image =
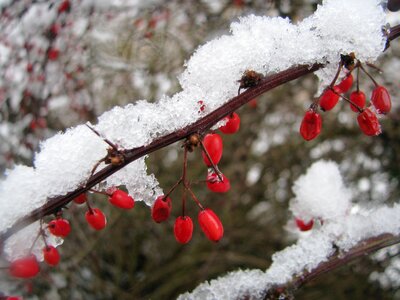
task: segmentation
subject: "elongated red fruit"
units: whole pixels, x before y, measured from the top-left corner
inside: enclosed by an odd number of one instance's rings
[[[218,242],[223,236],[224,231],[223,226],[218,216],[210,209],[207,208],[199,212],[198,217],[198,221],[202,230],[208,239],[214,242]]]
[[[47,264],[51,266],[55,266],[58,264],[60,260],[60,256],[58,251],[55,247],[51,246],[46,246],[48,247],[44,247],[43,251],[44,259]]]
[[[174,233],[176,240],[180,243],[185,244],[189,242],[191,240],[193,232],[193,224],[192,219],[188,216],[179,216],[176,220],[174,226]]]
[[[360,128],[363,132],[365,134],[369,136],[372,136],[379,135],[381,132],[379,121],[375,113],[373,112],[368,108],[366,108],[357,116],[357,120]]]
[[[361,91],[355,91],[350,94],[350,99],[353,103],[357,105],[362,109],[365,107],[366,102],[366,98],[365,94]],[[355,112],[359,112],[359,110],[352,104],[350,104],[350,108]]]
[[[215,165],[217,165],[222,157],[223,145],[222,139],[220,135],[215,133],[209,133],[204,137],[203,142],[205,148],[209,154],[212,161]],[[210,161],[206,155],[204,151],[202,151],[202,155],[204,163],[208,166],[212,165]]]
[[[35,256],[34,255],[31,255],[12,261],[9,268],[9,272],[11,276],[19,278],[31,278],[35,276],[39,273],[40,269],[38,262]]]
[[[93,229],[97,230],[101,230],[105,227],[107,222],[106,217],[102,211],[100,209],[96,208],[92,208],[91,211],[89,210],[86,212],[85,217],[88,223]]]
[[[303,138],[307,141],[309,141],[315,138],[320,134],[322,126],[322,119],[320,115],[312,109],[310,109],[306,111],[306,112],[301,123],[300,129],[300,133]]]
[[[324,91],[319,100],[319,104],[322,110],[324,111],[328,111],[334,108],[338,102],[339,100],[339,95],[335,93],[340,93],[340,91],[336,86],[332,88],[336,91],[334,92],[329,88]]]
[[[383,114],[390,112],[391,108],[391,99],[390,95],[385,87],[381,86],[377,86],[372,92],[371,101],[376,109],[378,113]]]
[[[219,129],[225,134],[233,134],[237,132],[239,130],[240,126],[240,118],[238,114],[235,112],[223,119],[227,121],[225,125],[220,127]]]
[[[229,180],[224,174],[220,173],[222,180],[222,182],[216,173],[214,172],[209,172],[206,179],[207,183],[207,188],[212,191],[218,193],[223,193],[228,192],[231,186]]]
[[[353,83],[353,78],[352,74],[350,74],[346,76],[339,84],[335,86],[340,92],[341,93],[346,93],[351,87]]]
[[[151,213],[152,217],[155,222],[160,223],[167,220],[169,217],[171,212],[172,206],[171,198],[167,197],[165,199],[164,195],[162,195],[158,197],[157,198],[153,205]]]
[[[121,190],[116,190],[116,191],[112,193],[111,197],[109,197],[109,202],[113,205],[120,208],[125,209],[129,209],[133,208],[135,204],[134,199],[125,192]]]

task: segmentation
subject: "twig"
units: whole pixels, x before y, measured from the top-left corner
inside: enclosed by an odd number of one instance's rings
[[[293,80],[314,72],[322,68],[323,64],[316,63],[310,66],[306,65],[296,66],[262,79],[256,86],[248,89],[239,95],[233,98],[217,109],[190,125],[155,140],[148,145],[128,150],[124,153],[126,158],[123,163],[117,166],[113,165],[109,165],[90,177],[86,185],[68,193],[68,194],[51,198],[42,206],[34,210],[29,214],[15,221],[13,225],[0,234],[0,251],[2,251],[4,241],[14,233],[45,216],[53,213],[66,205],[76,197],[90,189],[130,163],[143,156],[165,147],[171,144],[188,137],[192,134],[200,132],[204,132],[215,124],[224,117],[230,114],[253,99],[274,88]],[[400,36],[400,25],[391,28],[388,38],[388,42],[392,41]]]

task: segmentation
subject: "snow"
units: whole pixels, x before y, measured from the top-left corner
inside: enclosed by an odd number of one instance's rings
[[[295,216],[305,221],[312,218],[325,220],[330,219],[334,219],[338,217],[346,215],[349,211],[351,195],[349,190],[345,187],[340,174],[339,169],[337,164],[331,161],[325,161],[321,160],[314,164],[308,169],[306,174],[302,176],[294,183],[293,190],[296,197],[291,203],[290,208]]]
[[[386,40],[382,35],[381,28],[385,23],[385,15],[377,0],[326,0],[313,15],[296,25],[288,19],[264,17],[251,15],[243,18],[231,25],[231,33],[217,38],[198,48],[186,64],[186,69],[179,79],[183,90],[171,97],[163,96],[157,103],[150,103],[144,100],[122,107],[115,107],[98,118],[98,122],[94,127],[105,137],[122,148],[128,149],[147,145],[157,138],[188,126],[206,114],[216,109],[237,94],[238,80],[246,69],[252,69],[267,75],[281,71],[295,65],[304,64],[310,65],[318,62],[327,64],[323,71],[316,73],[320,78],[322,87],[330,82],[339,62],[340,54],[354,52],[361,61],[373,61],[381,54]],[[7,178],[0,183],[0,232],[3,232],[17,220],[32,210],[44,204],[48,197],[65,194],[85,184],[94,164],[106,154],[107,144],[81,124],[63,133],[59,133],[41,144],[39,153],[35,156],[34,167],[17,166],[7,172]],[[130,194],[138,201],[143,200],[150,206],[157,195],[162,193],[155,176],[147,173],[144,157],[110,177],[102,187],[125,184]],[[308,200],[299,192],[302,205],[309,208],[312,215],[328,219],[344,215],[346,211],[347,196],[342,200],[327,198],[335,202],[327,205],[325,209],[316,208],[313,203],[324,196],[322,189],[315,199]],[[34,12],[26,15],[23,26],[16,27],[14,34],[16,41],[21,31],[29,29],[29,21],[35,23]],[[325,191],[340,191],[346,194],[339,183]],[[49,11],[41,12],[41,6],[37,6],[37,13],[45,14],[50,20],[53,14]],[[203,112],[199,112],[198,100],[203,100],[206,107]],[[330,172],[332,180],[337,180],[334,171]],[[339,203],[346,204],[340,209],[335,211]],[[276,140],[275,144],[283,141]]]
[[[337,251],[344,254],[361,241],[365,239],[378,236],[385,233],[396,235],[400,235],[400,203],[389,206],[383,205],[369,210],[358,207],[353,210],[344,210],[334,218],[327,218],[321,227],[314,229],[307,235],[301,235],[296,243],[272,255],[272,264],[266,271],[256,270],[236,271],[222,277],[201,284],[191,292],[183,294],[177,299],[181,300],[204,299],[210,300],[215,299],[242,299],[249,295],[251,299],[263,299],[269,288],[290,282],[295,276],[300,276],[306,271],[310,272],[321,263],[326,261]],[[324,176],[320,172],[328,175],[329,180],[315,182],[316,189],[320,191],[331,188],[330,186],[340,187],[337,192],[343,192],[344,196],[348,197],[348,191],[342,190],[343,180],[337,173],[337,166],[334,162],[318,161],[296,182],[295,187],[299,188],[299,181],[312,181]],[[391,281],[396,284],[399,278],[394,273],[399,264],[396,259],[384,274],[373,274],[371,279],[381,281]],[[326,200],[317,198],[313,201],[320,201],[321,208],[326,205]],[[309,196],[313,197],[314,192],[308,188],[301,193],[309,192]],[[312,210],[316,208],[316,203],[311,203]]]

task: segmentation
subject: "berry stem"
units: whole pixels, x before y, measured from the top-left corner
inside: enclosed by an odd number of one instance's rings
[[[99,132],[92,127],[87,124],[85,124],[88,128],[98,136],[103,139],[104,143],[105,142],[114,149],[114,150],[119,152],[118,147],[116,145],[106,138],[102,137]]]
[[[94,193],[99,194],[105,195],[109,197],[113,194],[111,194],[106,192],[100,191],[93,189],[89,189],[89,191]]]
[[[359,72],[360,68],[357,67],[357,72],[356,76],[357,74],[356,85],[357,93],[359,93]]]
[[[367,62],[366,61],[366,65],[374,69],[380,73],[381,74],[383,74],[383,70],[378,67],[375,65],[371,63]]]
[[[182,196],[182,217],[186,216],[185,215],[186,207],[186,197],[187,189],[183,189]]]
[[[86,202],[85,202],[87,206],[88,210],[90,214],[93,214],[93,211],[90,205],[89,200],[88,198]]]
[[[337,71],[334,78],[333,79],[329,86],[329,88],[333,89],[333,87],[335,84],[338,78],[340,73],[343,66],[343,62],[341,61],[340,60],[339,65]]]
[[[333,89],[331,89],[333,93],[334,93],[352,105],[357,108],[357,109],[360,113],[363,112],[363,109],[348,98],[344,96],[343,95],[338,93]]]
[[[222,175],[221,177],[220,172],[217,167],[212,160],[211,157],[206,148],[204,145],[202,140],[200,140],[200,144],[202,149],[206,155],[209,161],[210,162],[213,169],[217,175],[220,181],[223,182]]]
[[[204,210],[204,208],[200,202],[191,189],[189,185],[185,184],[185,183],[184,181],[184,186],[185,188],[189,193],[192,198],[200,208],[202,210]]]
[[[182,176],[171,188],[164,196],[163,199],[166,199],[176,188],[182,181]]]
[[[359,64],[358,64],[361,69],[371,80],[374,84],[376,88],[378,85],[378,84],[374,79],[365,69],[360,62]]]

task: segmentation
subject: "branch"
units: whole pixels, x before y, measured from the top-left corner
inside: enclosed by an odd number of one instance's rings
[[[304,273],[300,276],[296,277],[292,281],[282,285],[275,286],[266,291],[266,295],[265,299],[276,299],[279,295],[288,293],[289,295],[302,286],[307,283],[318,278],[322,274],[329,272],[347,264],[348,263],[363,256],[368,255],[380,249],[400,243],[400,235],[394,236],[390,234],[383,234],[378,236],[367,239],[360,242],[344,254],[338,251],[330,257],[327,261],[320,264],[316,268],[309,272]]]
[[[314,72],[325,66],[322,64],[314,64],[310,66],[306,65],[296,66],[265,78],[256,86],[247,90],[241,94],[233,98],[217,109],[190,125],[184,128],[157,139],[146,146],[126,150],[124,163],[118,166],[109,165],[96,173],[89,178],[85,186],[77,189],[65,195],[55,197],[48,200],[46,204],[36,209],[29,214],[18,220],[8,229],[0,235],[0,254],[2,250],[4,241],[14,233],[47,215],[55,213],[79,195],[87,191],[113,174],[135,160],[185,138],[195,133],[204,133],[215,124],[224,117],[232,113],[251,100],[272,89],[293,80]],[[388,36],[388,42],[397,38],[400,34],[400,25],[392,27]]]

